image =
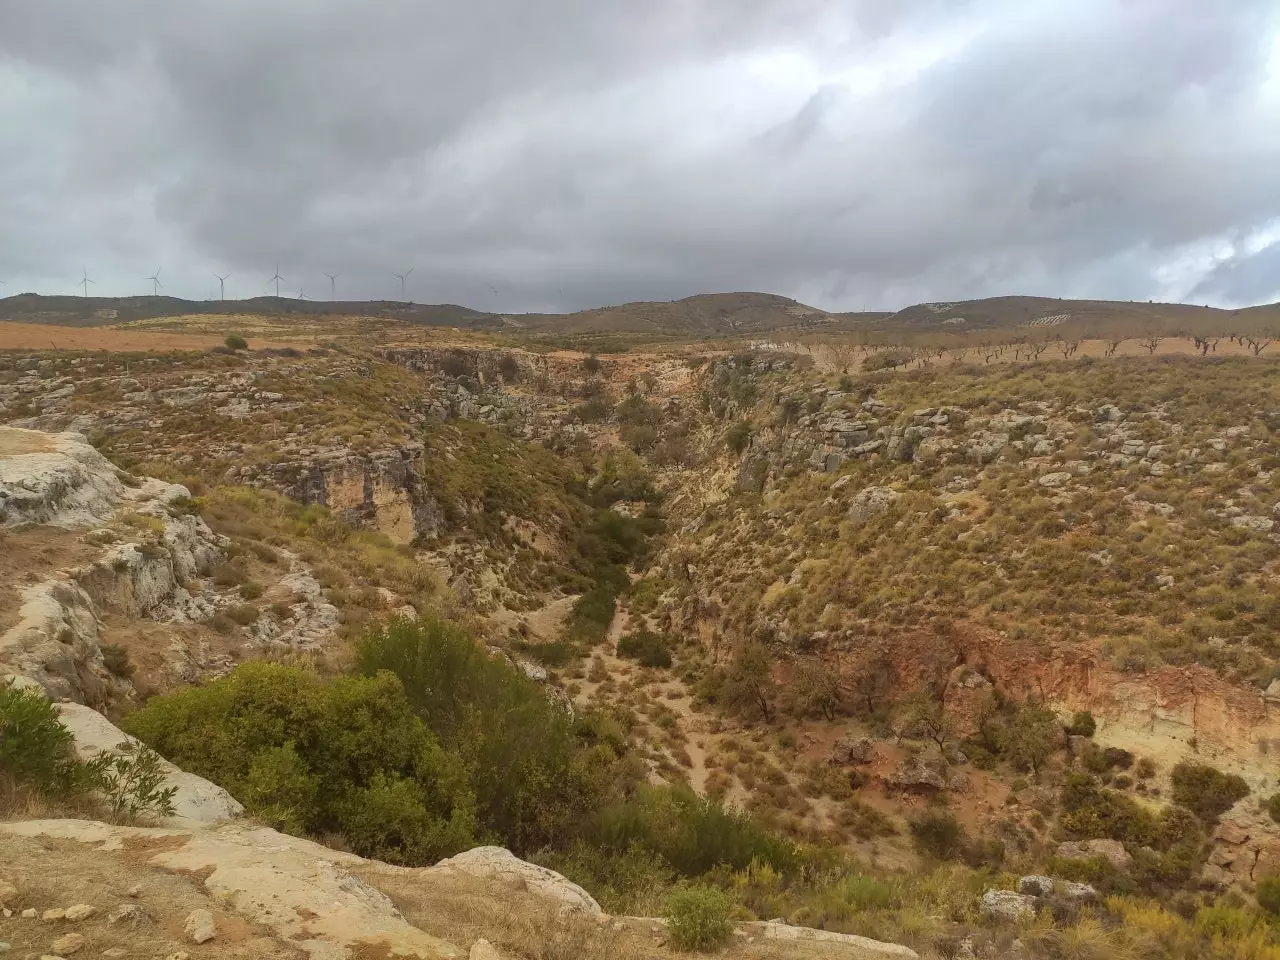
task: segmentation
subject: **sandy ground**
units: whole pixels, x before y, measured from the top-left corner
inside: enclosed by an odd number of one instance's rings
[[[225,335],[162,332],[104,327],[85,328],[0,321],[0,349],[97,351],[141,352],[204,351],[223,343]],[[258,340],[251,337],[247,339],[252,349],[297,345]]]

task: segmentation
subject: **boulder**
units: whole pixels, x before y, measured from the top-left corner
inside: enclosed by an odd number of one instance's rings
[[[803,944],[810,943],[823,950],[825,955],[853,960],[918,960],[918,954],[907,947],[854,935],[792,925],[775,920],[761,924],[763,939]],[[752,923],[749,928],[758,926]]]
[[[1097,898],[1097,892],[1093,887],[1087,884],[1053,878],[1041,875],[1030,875],[1020,878],[1018,885],[1018,893],[1028,896],[1039,898],[1055,896],[1070,900],[1091,900]]]
[[[114,466],[81,435],[74,433],[55,433],[0,427],[0,526],[22,523],[49,524],[69,529],[97,525],[112,516],[125,491]]]
[[[80,922],[89,918],[95,914],[96,910],[92,905],[80,903],[69,907],[65,910],[64,919],[70,922]]]
[[[1067,841],[1060,844],[1056,852],[1058,856],[1068,859],[1090,859],[1096,857],[1103,857],[1115,868],[1122,871],[1127,870],[1132,862],[1132,858],[1119,841],[1108,839],[1093,839],[1082,841]],[[1071,740],[1085,739],[1072,737]]]
[[[82,934],[72,932],[56,938],[51,945],[51,952],[60,957],[70,956],[82,950],[87,944],[87,940]]]
[[[949,763],[939,756],[926,756],[922,754],[904,760],[897,771],[884,778],[887,785],[900,790],[921,791],[962,790],[968,785],[968,776],[964,771],[953,769]]]
[[[848,511],[848,518],[855,523],[862,523],[874,516],[888,510],[900,497],[899,493],[887,487],[877,486],[863,488],[852,498]]]
[[[997,920],[1015,922],[1034,916],[1036,909],[1036,898],[1009,890],[988,890],[983,895],[980,902],[980,911],[983,916]]]
[[[243,815],[244,807],[222,788],[198,776],[183,771],[166,761],[161,761],[165,775],[165,785],[178,788],[173,801],[176,816],[200,822],[211,823],[235,818]],[[94,710],[79,703],[62,703],[57,706],[60,719],[75,738],[75,749],[80,759],[88,761],[104,752],[117,753],[134,741]]]
[[[469,952],[468,960],[504,960],[503,954],[487,940],[482,938],[476,941],[472,946]]]
[[[214,919],[210,911],[203,909],[197,909],[189,914],[184,923],[184,933],[194,944],[202,944],[215,938],[216,934]]]
[[[875,741],[868,737],[862,737],[844,736],[833,746],[830,758],[831,763],[846,765],[851,764],[865,764],[871,762],[874,756]]]
[[[506,849],[494,846],[486,846],[473,849],[444,860],[429,869],[436,871],[451,871],[481,877],[491,877],[510,883],[519,884],[544,897],[557,901],[569,909],[595,915],[604,914],[599,905],[585,890],[554,871],[519,859]]]

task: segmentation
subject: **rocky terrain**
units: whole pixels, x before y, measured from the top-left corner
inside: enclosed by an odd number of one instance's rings
[[[1242,956],[1271,957],[1269,878],[1280,875],[1280,715],[1280,464],[1278,367],[1260,350],[1128,356],[1042,356],[1014,333],[999,364],[914,343],[830,349],[692,342],[599,355],[522,343],[379,337],[375,343],[150,355],[9,351],[0,364],[0,669],[53,699],[83,761],[138,749],[116,726],[158,695],[209,684],[250,660],[302,663],[325,678],[347,671],[363,633],[390,618],[445,614],[529,678],[638,784],[694,791],[808,851],[855,859],[794,869],[752,857],[686,872],[636,849],[597,863],[582,841],[403,867],[349,853],[341,836],[250,825],[267,810],[251,794],[163,763],[178,819],[128,822],[12,815],[0,828],[18,866],[0,874],[23,897],[0,937],[37,952],[57,933],[147,956],[199,952],[182,926],[192,912],[209,911],[224,948],[246,956],[557,955],[529,929],[574,929],[588,956],[674,950],[661,914],[666,891],[693,884],[727,891],[737,926],[730,951],[745,956]],[[51,848],[97,879],[81,897],[50,889],[32,865]],[[166,875],[198,878],[161,903],[129,895]],[[39,917],[82,901],[94,909],[77,927]],[[134,902],[149,919],[128,932],[110,917]],[[1216,923],[1238,924],[1230,955]],[[443,910],[463,896],[482,904],[473,911]],[[1069,937],[1102,945],[1072,954]]]

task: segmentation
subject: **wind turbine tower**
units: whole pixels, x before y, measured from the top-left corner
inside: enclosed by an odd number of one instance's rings
[[[325,273],[323,274],[331,280],[331,301],[336,300],[336,279],[338,275],[334,274]]]
[[[225,280],[227,279],[232,275],[218,275],[214,275],[220,282],[220,299],[225,302]]]
[[[158,290],[162,285],[159,279],[161,268],[157,268],[153,275],[146,278],[144,278],[153,282],[153,296],[158,296]]]
[[[271,278],[270,278],[268,282],[275,282],[276,286],[276,293],[277,299],[280,295],[279,290],[279,284],[284,279],[279,273],[277,264],[275,275]]]
[[[403,303],[406,299],[405,290],[407,277],[412,274],[413,270],[411,269],[402,274],[394,273],[392,275],[400,280],[401,300]]]
[[[96,285],[96,283],[87,277],[87,268],[82,266],[82,279],[78,285],[82,285],[84,291],[83,296],[87,298],[87,289],[88,285]]]

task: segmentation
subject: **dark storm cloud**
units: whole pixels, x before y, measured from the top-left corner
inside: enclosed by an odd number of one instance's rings
[[[14,286],[64,293],[85,262],[104,293],[140,292],[142,278],[163,263],[170,293],[207,295],[213,270],[233,270],[236,295],[260,294],[278,259],[292,290],[328,287],[319,271],[339,271],[348,296],[391,296],[391,272],[413,268],[413,296],[504,309],[568,308],[721,289],[768,289],[837,309],[1016,292],[1142,298],[1188,295],[1234,303],[1280,297],[1248,239],[1280,223],[1280,30],[1273,3],[1128,0],[833,2],[826,0],[547,0],[473,0],[466,4],[308,0],[174,4],[151,0],[9,0],[0,20],[0,277]]]

